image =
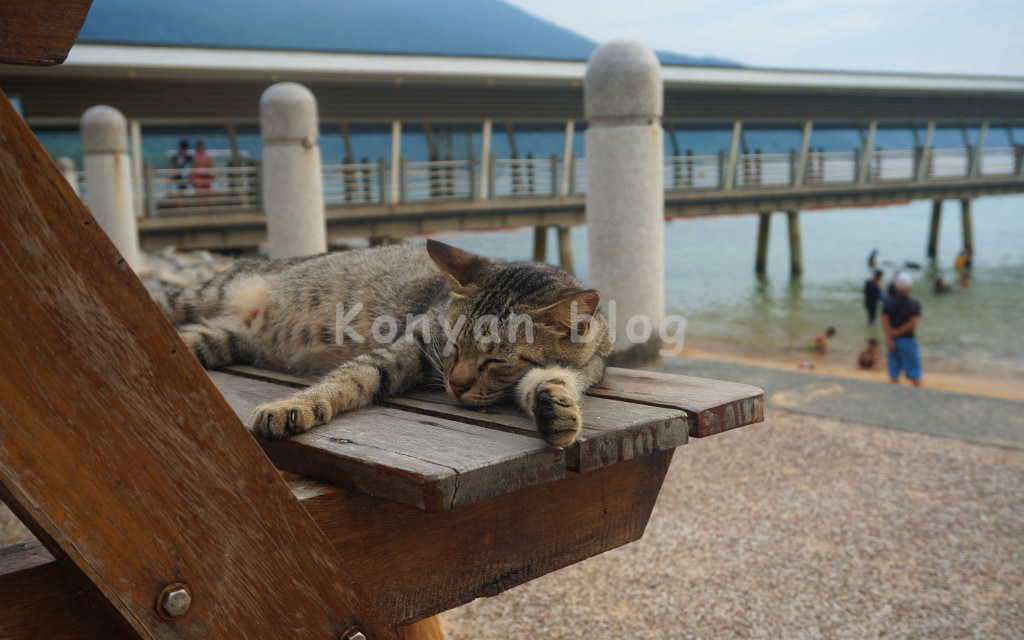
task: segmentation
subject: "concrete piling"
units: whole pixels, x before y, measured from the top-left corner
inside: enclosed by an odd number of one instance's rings
[[[610,361],[617,365],[634,366],[656,362],[660,357],[660,328],[664,314],[664,247],[663,134],[661,122],[663,111],[663,90],[658,60],[649,48],[633,41],[617,40],[598,47],[587,62],[584,85],[584,106],[588,127],[585,135],[588,181],[585,205],[589,234],[589,285],[602,292],[602,308],[614,324],[617,342]]]
[[[80,120],[80,129],[83,148],[86,189],[85,202],[94,217],[113,242],[131,268],[137,272],[144,266],[140,252],[136,219],[134,214],[131,169],[128,153],[127,121],[121,112],[111,106],[97,105],[85,111]]]
[[[559,252],[559,266],[570,272],[574,272],[574,260],[571,239],[571,227],[557,227],[557,233]]]
[[[265,181],[264,188],[264,200],[267,222],[269,254],[273,258],[292,257],[326,252],[326,234],[322,179],[322,160],[318,144],[319,128],[317,100],[305,86],[290,82],[283,82],[270,86],[260,98],[260,129],[264,145],[263,160]]]
[[[767,252],[768,248],[771,218],[771,212],[760,212],[759,217],[757,243],[755,265],[755,273],[759,275],[764,275],[766,271]]]
[[[937,246],[939,234],[941,218],[942,200],[933,200],[931,214],[930,227],[927,248],[927,257],[933,259],[937,257]]]
[[[974,253],[973,240],[972,213],[972,199],[961,199],[961,215],[963,243],[963,248],[972,254]]]
[[[803,270],[802,257],[801,236],[799,222],[799,212],[791,210],[787,212],[787,217],[789,237],[789,244],[791,271],[791,276],[795,277],[801,275]]]

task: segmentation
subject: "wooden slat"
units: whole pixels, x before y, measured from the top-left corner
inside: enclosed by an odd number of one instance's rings
[[[639,401],[626,402],[593,397],[586,400],[582,408],[584,427],[576,442],[565,450],[565,462],[570,471],[585,472],[657,451],[669,449],[686,444],[688,427],[686,412],[680,409],[646,405]],[[442,392],[418,391],[399,397],[386,399],[382,404],[391,407],[536,438],[541,438],[532,420],[515,407],[508,405],[476,409],[457,405],[454,400]],[[250,367],[232,366],[223,371],[255,380],[296,387],[303,387],[313,383],[316,379]],[[279,394],[269,392],[264,402],[289,395],[293,390],[279,390]],[[248,404],[239,415],[248,415],[256,407]],[[222,387],[230,402],[235,405],[234,396]],[[245,385],[236,385],[244,394]]]
[[[81,29],[93,0],[66,0],[45,2],[30,0],[0,0],[0,63],[35,65],[53,65],[63,62]]]
[[[90,590],[129,636],[151,638],[254,638],[277,632],[289,638],[335,638],[357,621],[377,637],[395,637],[382,617],[346,571],[338,555],[237,418],[10,103],[0,94],[0,290],[4,299],[0,329],[0,495],[83,588]],[[190,585],[194,603],[185,616],[172,622],[158,616],[156,600],[163,587],[176,581]]]
[[[564,453],[536,438],[494,431],[477,425],[385,407],[374,406],[346,413],[307,433],[281,441],[262,441],[263,448],[279,468],[295,473],[316,477],[341,486],[430,511],[447,510],[535,485],[562,479],[565,475]],[[294,388],[213,370],[209,375],[237,414],[247,422],[256,406],[293,394]]]
[[[582,406],[583,428],[575,443],[566,448],[566,463],[569,470],[582,473],[658,451],[674,448],[686,444],[688,427],[685,412],[677,409],[669,409],[600,398],[587,398]],[[507,406],[493,407],[481,410],[458,406],[449,396],[440,392],[415,392],[402,397],[385,400],[386,405],[480,425],[488,428],[504,430],[541,438],[532,420],[515,407]]]
[[[334,490],[307,481],[291,482],[303,504],[344,558],[348,567],[392,625],[406,625],[481,597],[493,595],[560,568],[640,538],[648,520],[672,456],[672,451],[663,451],[584,474],[569,474],[565,480],[533,487],[450,511],[429,513],[363,494]],[[30,568],[11,573],[0,570],[0,636],[57,640],[121,640],[104,626],[104,617],[91,608],[91,599],[62,578],[56,562],[30,563]],[[33,616],[18,615],[19,611],[33,611]]]
[[[764,394],[761,389],[749,385],[647,371],[613,368],[609,368],[603,381],[589,391],[592,396],[622,400],[656,406],[681,409],[687,411],[690,437],[704,437],[720,433],[764,420]]]

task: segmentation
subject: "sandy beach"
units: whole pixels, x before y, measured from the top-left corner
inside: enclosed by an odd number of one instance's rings
[[[881,363],[871,370],[858,369],[855,365],[856,356],[848,354],[828,354],[822,355],[804,351],[786,351],[764,352],[755,349],[687,338],[684,348],[679,355],[694,359],[734,363],[809,374],[821,374],[884,384],[890,384],[885,363],[884,344],[880,350]],[[952,371],[937,369],[925,361],[924,365],[923,387],[943,391],[948,391],[1024,402],[1024,371],[1018,376],[988,376],[968,371]],[[900,384],[908,384],[905,378]]]
[[[616,638],[732,640],[747,639],[1020,639],[1024,622],[1024,452],[772,410],[767,411],[765,423],[697,441],[678,449],[643,539],[493,597],[479,600],[444,615],[449,640],[505,640],[510,638],[605,639]]]

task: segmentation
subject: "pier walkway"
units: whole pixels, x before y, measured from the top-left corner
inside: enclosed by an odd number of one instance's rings
[[[801,210],[842,206],[862,206],[919,200],[967,200],[982,196],[1024,193],[1024,146],[985,148],[982,144],[956,149],[877,150],[873,153],[804,151],[785,154],[738,153],[721,153],[716,156],[665,156],[664,174],[666,217]],[[570,156],[567,163],[556,157],[478,161],[474,159],[410,162],[401,159],[394,173],[385,161],[323,166],[323,177],[328,236],[333,240],[355,237],[398,239],[432,231],[492,229],[519,226],[551,226],[566,228],[585,223],[586,160]],[[175,169],[148,169],[145,181],[145,214],[139,221],[143,250],[157,250],[169,244],[184,248],[234,248],[255,246],[266,239],[265,221],[261,205],[261,166],[215,167],[211,189],[178,188],[181,180]]]

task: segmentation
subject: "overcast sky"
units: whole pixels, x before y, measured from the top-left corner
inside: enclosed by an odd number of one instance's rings
[[[732,60],[748,66],[774,68],[943,73],[1024,76],[1024,0],[561,0],[506,0],[534,14],[599,42],[622,37],[638,40],[656,49],[698,56],[708,55]]]

